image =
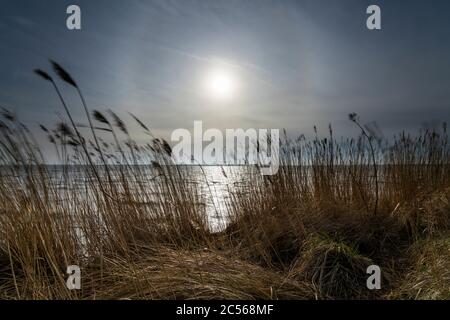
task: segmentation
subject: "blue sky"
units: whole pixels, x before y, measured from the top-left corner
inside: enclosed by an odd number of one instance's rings
[[[23,121],[35,129],[40,122],[50,127],[62,117],[62,110],[51,87],[32,73],[35,68],[50,69],[48,58],[59,61],[80,84],[90,108],[102,110],[111,108],[124,118],[129,110],[152,127],[157,134],[169,137],[172,130],[179,128],[192,128],[194,120],[204,120],[204,127],[225,128],[285,128],[294,134],[311,132],[314,124],[325,132],[330,122],[338,135],[353,134],[358,131],[348,122],[347,113],[357,112],[365,122],[376,121],[387,135],[403,130],[415,131],[425,122],[450,120],[450,3],[444,0],[420,1],[311,0],[297,1],[240,0],[204,1],[184,0],[122,1],[2,0],[0,14],[0,104],[16,112]],[[201,83],[208,71],[218,65],[229,67],[239,82],[239,90],[230,101],[220,103],[207,98]],[[375,3],[382,8],[382,31],[369,31],[366,27],[366,7]],[[82,13],[82,31],[69,31],[66,27],[66,7],[71,4],[80,5]],[[71,88],[62,85],[72,111],[81,123],[83,114],[79,101]],[[136,127],[134,134],[139,140],[140,134]]]

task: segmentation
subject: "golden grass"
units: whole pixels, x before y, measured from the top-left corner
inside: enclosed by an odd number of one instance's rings
[[[447,234],[435,239],[425,239],[420,241],[412,246],[410,254],[411,265],[406,277],[402,279],[397,289],[393,291],[390,298],[403,299],[438,300],[450,300],[450,235]]]
[[[284,138],[281,145],[281,165],[278,174],[263,178],[249,174],[245,192],[230,189],[230,198],[226,204],[229,223],[223,231],[216,233],[210,231],[198,185],[190,183],[189,171],[172,165],[170,146],[164,140],[155,138],[149,128],[133,115],[139,126],[149,137],[149,142],[139,146],[131,137],[125,122],[112,112],[109,118],[96,110],[89,121],[90,133],[82,135],[82,128],[77,127],[55,81],[48,73],[37,71],[43,79],[52,83],[67,114],[70,124],[60,124],[54,130],[41,126],[60,157],[62,174],[55,180],[32,133],[11,113],[4,109],[0,127],[0,298],[7,299],[367,299],[449,299],[449,281],[450,174],[450,151],[446,126],[438,130],[422,132],[416,136],[401,134],[389,142],[378,141],[366,132],[358,139],[336,140],[331,130],[327,138],[311,140]],[[371,264],[378,264],[383,271],[382,290],[373,292],[366,289],[366,267]],[[67,266],[75,264],[82,268],[82,288],[78,291],[67,290],[65,283]],[[55,66],[57,74],[80,93],[84,110],[89,114],[87,105],[77,84],[60,66]],[[154,175],[150,176],[137,164],[152,163]],[[352,120],[364,129],[353,114]]]
[[[142,259],[130,261],[114,259],[106,262],[109,271],[108,276],[102,279],[104,289],[86,298],[113,299],[266,299],[309,299],[313,297],[313,291],[310,285],[293,279],[289,279],[284,275],[275,271],[265,269],[257,265],[240,260],[230,253],[226,254],[208,249],[194,250],[171,249],[162,247],[157,249],[153,248],[148,251],[146,256]],[[102,278],[97,275],[93,275],[94,282]],[[93,288],[97,287],[97,283],[92,283]]]

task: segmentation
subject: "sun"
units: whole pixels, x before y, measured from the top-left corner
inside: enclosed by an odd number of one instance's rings
[[[229,70],[222,68],[218,68],[210,71],[207,74],[205,78],[205,88],[207,95],[211,98],[215,100],[222,101],[226,101],[231,99],[235,96],[237,88],[237,80],[235,75]]]

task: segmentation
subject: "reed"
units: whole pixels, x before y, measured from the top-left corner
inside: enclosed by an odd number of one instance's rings
[[[26,126],[9,111],[3,110],[0,126],[0,298],[7,299],[336,299],[342,298],[411,299],[448,299],[450,254],[448,246],[450,219],[450,151],[446,124],[440,130],[419,132],[416,136],[403,133],[388,141],[379,140],[358,122],[363,134],[358,138],[336,139],[330,126],[329,137],[306,140],[303,136],[293,139],[285,135],[281,144],[281,166],[277,175],[262,178],[255,167],[248,171],[248,183],[230,190],[225,204],[228,222],[220,232],[211,231],[205,210],[203,190],[191,182],[190,171],[173,165],[170,146],[165,140],[154,137],[148,126],[135,116],[130,116],[141,129],[148,133],[149,141],[142,144],[133,141],[125,121],[115,113],[89,112],[82,97],[92,137],[83,136],[53,78],[39,69],[36,74],[53,84],[67,116],[67,123],[60,123],[53,129],[41,126],[61,160],[61,175],[55,175],[53,166],[47,166],[39,146]],[[367,291],[365,269],[372,264],[381,265],[383,272],[383,288],[379,291]],[[66,289],[66,266],[74,264],[82,267],[82,288],[78,292]],[[67,83],[78,88],[74,79],[59,65],[54,64],[55,72]],[[142,164],[152,167],[152,175],[143,169]],[[221,170],[227,178],[231,173]]]

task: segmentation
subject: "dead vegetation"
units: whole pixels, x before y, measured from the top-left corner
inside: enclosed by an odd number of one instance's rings
[[[171,148],[166,141],[154,137],[148,126],[132,115],[141,129],[149,136],[149,142],[139,145],[132,138],[125,122],[112,112],[108,116],[98,111],[90,112],[79,87],[69,74],[57,64],[52,64],[61,79],[77,90],[89,121],[87,126],[78,126],[55,80],[45,71],[36,72],[53,86],[65,110],[68,123],[59,123],[54,130],[41,126],[61,161],[57,180],[52,167],[45,166],[45,159],[31,131],[6,109],[0,124],[0,297],[4,299],[375,299],[449,299],[450,151],[446,126],[414,136],[403,133],[389,141],[383,141],[367,131],[358,139],[336,140],[330,127],[330,137],[311,140],[284,138],[281,145],[281,165],[278,174],[270,177],[248,176],[253,183],[243,192],[232,190],[227,204],[229,224],[221,233],[210,232],[199,188],[189,182],[189,171],[171,165]],[[382,290],[374,292],[366,289],[366,268],[372,264],[380,265],[383,273]],[[82,268],[82,290],[69,292],[65,284],[67,266],[75,264]],[[140,164],[150,164],[155,175],[149,176]],[[363,129],[353,114],[352,119]]]

